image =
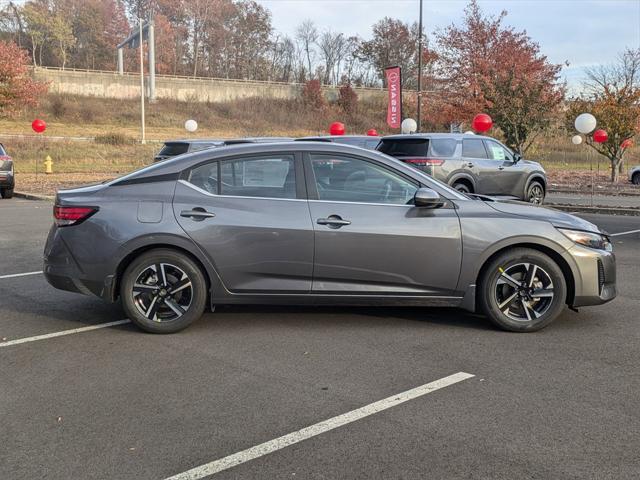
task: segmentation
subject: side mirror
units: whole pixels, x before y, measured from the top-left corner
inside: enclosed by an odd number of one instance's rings
[[[414,196],[414,206],[422,208],[429,208],[433,209],[442,207],[444,203],[439,194],[435,191],[429,188],[419,188],[416,192]]]
[[[522,158],[521,154],[515,152],[513,156],[514,160],[514,163],[518,163]]]

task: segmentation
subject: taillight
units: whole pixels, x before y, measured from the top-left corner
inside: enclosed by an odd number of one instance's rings
[[[401,158],[405,162],[417,166],[440,166],[446,161],[442,159],[429,158],[415,157],[410,158]]]
[[[88,207],[66,206],[54,205],[54,216],[57,226],[69,226],[78,224],[85,220],[98,211],[98,207]]]

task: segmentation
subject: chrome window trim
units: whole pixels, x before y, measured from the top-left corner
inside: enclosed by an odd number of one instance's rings
[[[307,199],[297,199],[270,197],[243,196],[213,194],[194,185],[183,179],[181,179],[177,182],[191,188],[196,191],[207,196],[217,198],[229,198],[250,199],[271,200],[286,201],[307,202]]]

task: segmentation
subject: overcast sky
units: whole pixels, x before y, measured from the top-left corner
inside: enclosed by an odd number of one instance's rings
[[[509,11],[505,22],[519,30],[524,30],[541,45],[542,52],[554,63],[570,62],[563,70],[563,75],[573,89],[579,86],[585,66],[612,62],[617,54],[627,47],[640,48],[640,0],[479,0],[480,7],[487,13],[497,14],[502,10]],[[398,18],[408,22],[417,21],[419,0],[257,0],[272,12],[272,25],[278,30],[293,37],[296,26],[305,19],[312,19],[321,30],[329,29],[366,38],[370,37],[371,27],[376,21],[386,16]],[[425,32],[431,35],[434,30],[461,21],[467,0],[424,0],[423,17]]]

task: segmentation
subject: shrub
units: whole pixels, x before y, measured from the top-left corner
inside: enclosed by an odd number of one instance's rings
[[[317,78],[306,82],[303,88],[302,95],[302,99],[304,104],[311,107],[315,109],[320,109],[326,106],[326,101],[323,94],[320,82]]]
[[[99,144],[114,145],[124,145],[137,143],[135,139],[124,134],[114,132],[110,132],[105,134],[96,136],[94,141]]]
[[[60,119],[64,117],[68,110],[68,105],[69,99],[61,95],[52,95],[50,102],[50,110],[53,117],[57,119]]]
[[[350,115],[356,112],[358,100],[358,97],[356,93],[353,89],[349,83],[340,87],[339,92],[338,105],[342,108],[344,112]]]

